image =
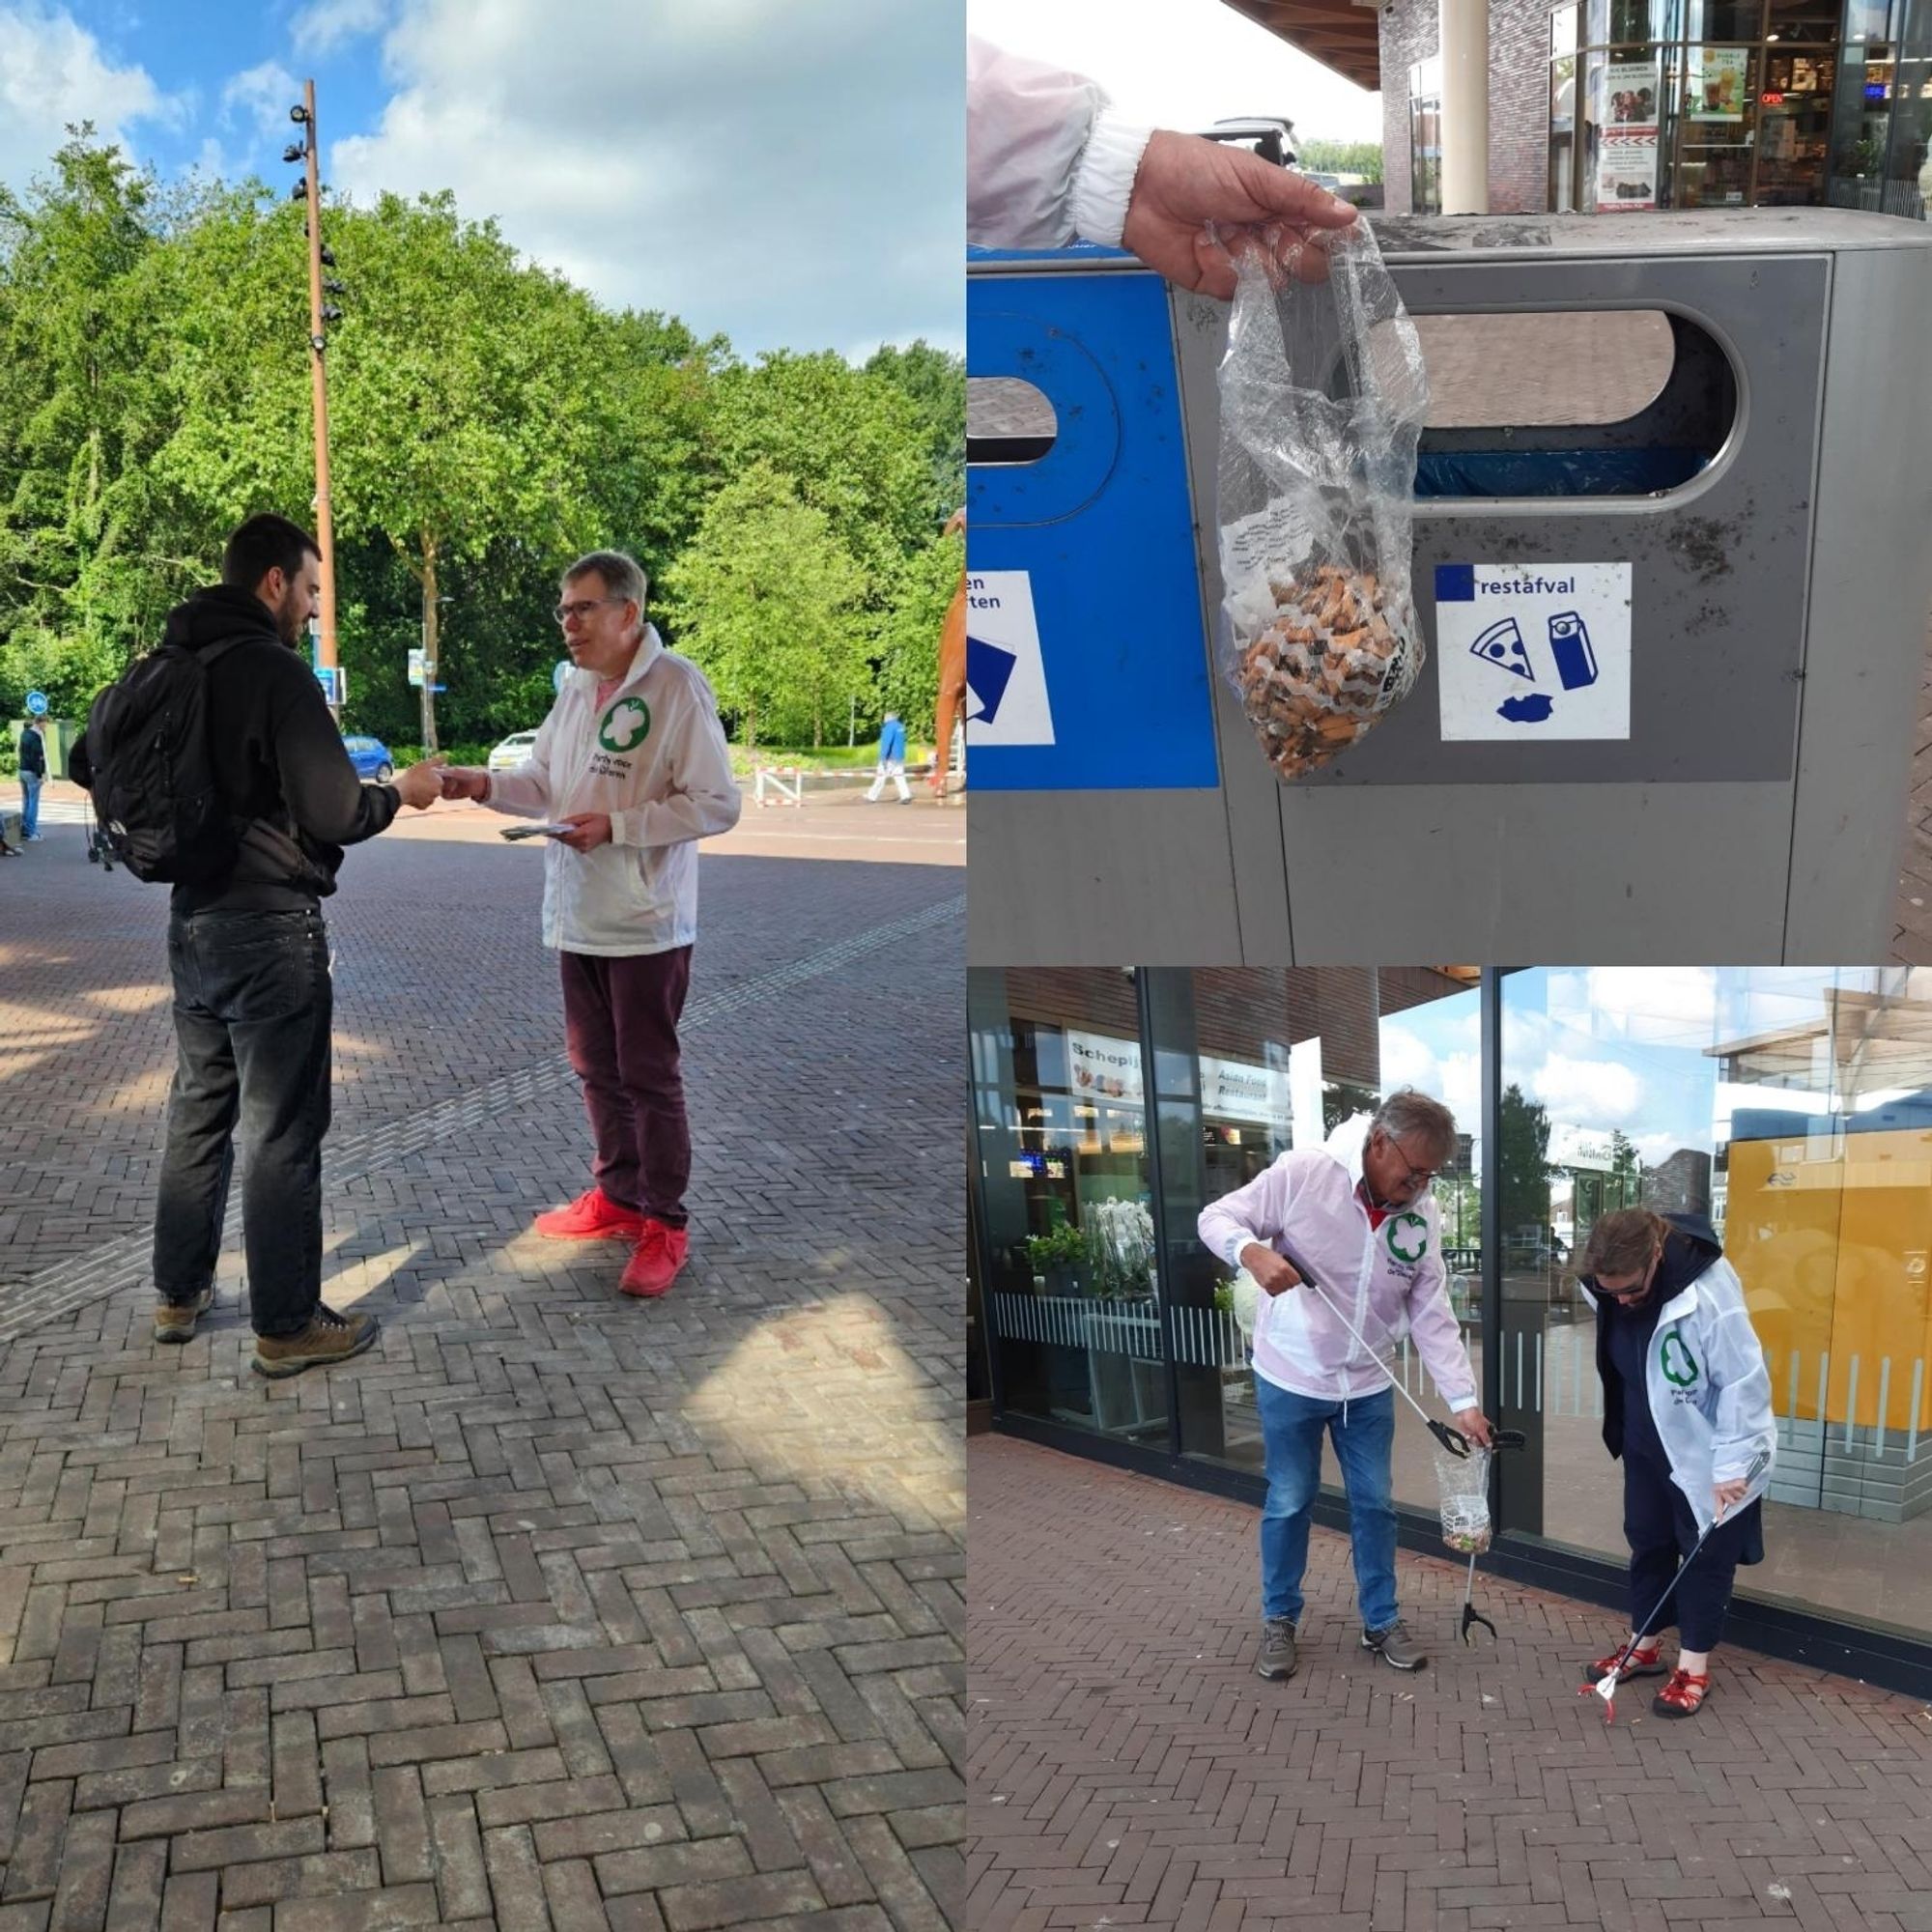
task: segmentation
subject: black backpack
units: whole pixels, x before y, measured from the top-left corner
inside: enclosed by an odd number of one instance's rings
[[[136,878],[150,883],[219,884],[232,870],[239,853],[239,828],[216,782],[208,738],[207,668],[242,639],[233,639],[197,651],[166,643],[139,659],[93,701],[85,733],[85,752],[95,813],[116,855]]]

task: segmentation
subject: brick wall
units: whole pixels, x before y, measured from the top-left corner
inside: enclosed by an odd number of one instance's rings
[[[1490,209],[1492,213],[1542,213],[1548,206],[1548,0],[1490,0]],[[1413,213],[1410,161],[1408,79],[1410,67],[1438,50],[1438,0],[1392,0],[1381,13],[1379,36],[1384,121],[1385,203],[1389,213]]]

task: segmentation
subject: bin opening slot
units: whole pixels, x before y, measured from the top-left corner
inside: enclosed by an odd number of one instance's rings
[[[1040,462],[1054,446],[1058,433],[1057,415],[1052,402],[1037,386],[1022,379],[1008,377],[969,377],[967,384],[967,462],[976,466],[1018,466]]]
[[[1736,423],[1738,394],[1730,359],[1717,340],[1687,316],[1656,310],[1623,309],[1604,311],[1536,311],[1508,314],[1424,314],[1414,317],[1432,394],[1418,457],[1417,498],[1437,500],[1498,497],[1647,497],[1680,488],[1705,469],[1724,446]]]

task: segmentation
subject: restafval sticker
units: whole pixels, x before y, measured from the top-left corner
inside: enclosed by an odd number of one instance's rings
[[[1406,1264],[1416,1264],[1426,1255],[1428,1244],[1428,1225],[1425,1217],[1413,1212],[1407,1212],[1391,1218],[1387,1225],[1387,1243],[1389,1251],[1396,1260]]]
[[[599,744],[607,752],[619,754],[635,750],[648,735],[652,721],[649,706],[639,697],[632,696],[617,700],[605,715],[600,724]]]
[[[1661,1346],[1661,1366],[1664,1378],[1677,1388],[1688,1388],[1697,1380],[1700,1371],[1680,1331],[1674,1327],[1664,1333]]]

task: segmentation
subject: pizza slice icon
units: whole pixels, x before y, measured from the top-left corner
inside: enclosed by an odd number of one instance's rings
[[[1521,632],[1515,618],[1505,618],[1484,631],[1470,646],[1471,653],[1531,683],[1535,683],[1535,675]]]

